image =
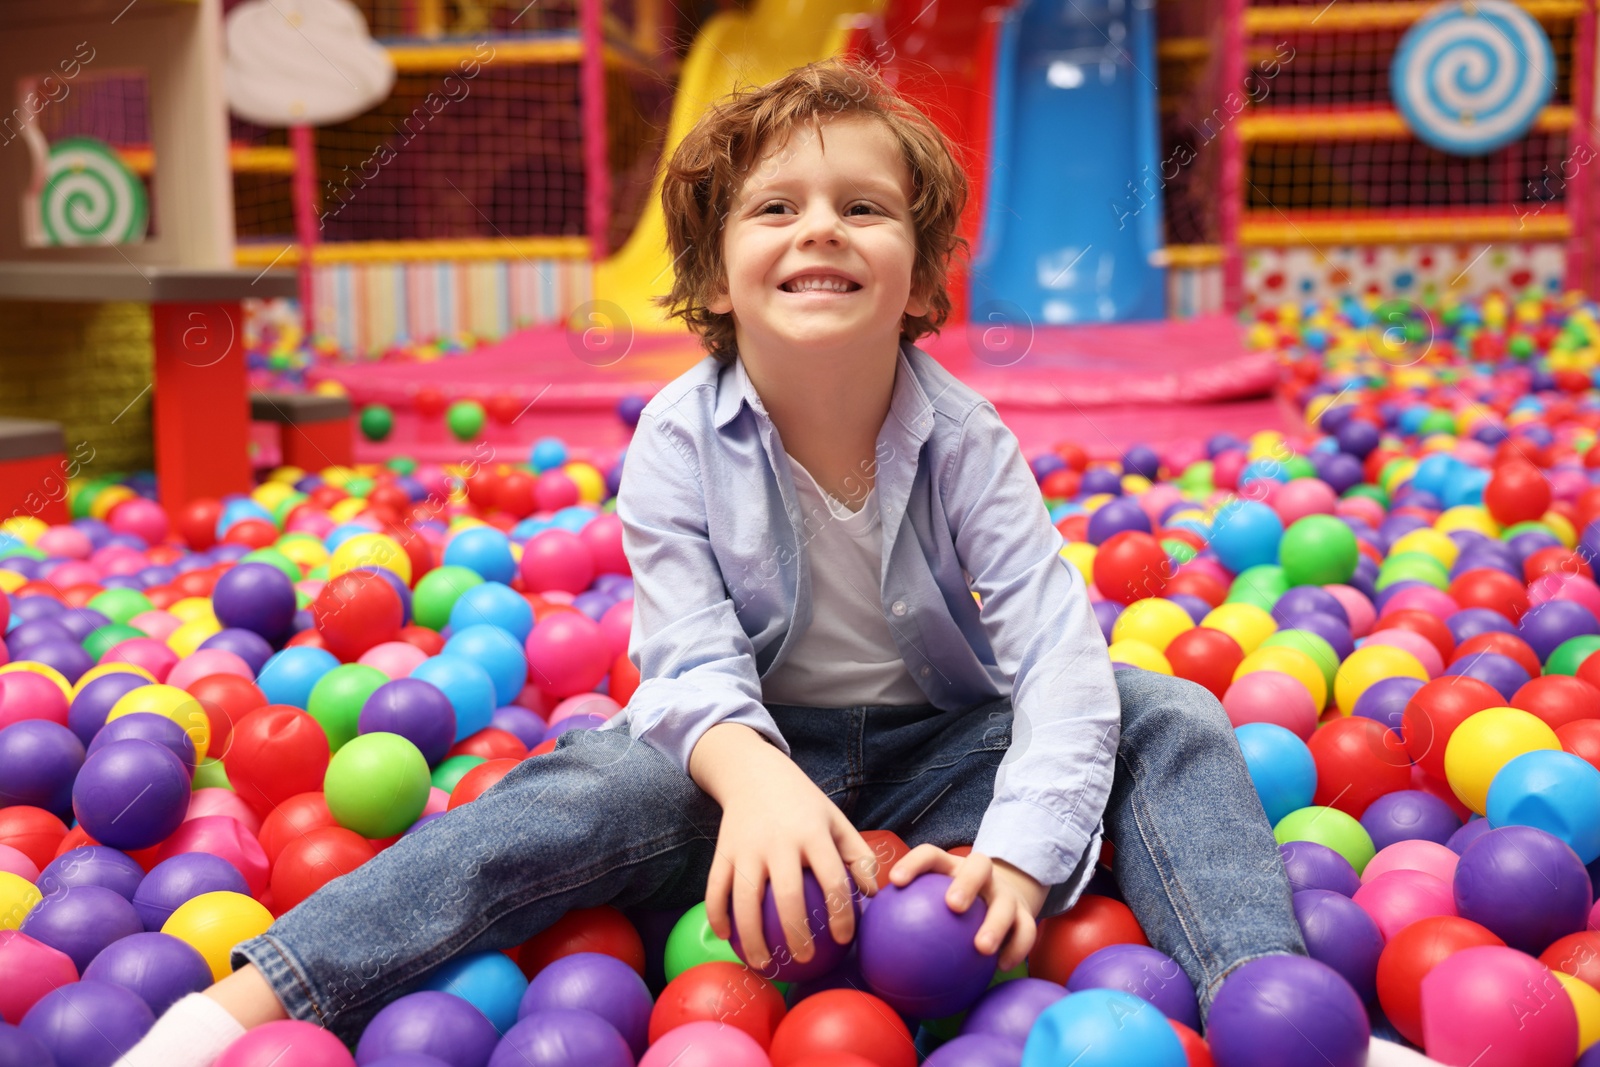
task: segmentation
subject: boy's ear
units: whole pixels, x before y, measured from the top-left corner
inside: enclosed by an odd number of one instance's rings
[[[905,314],[915,317],[926,316],[929,312],[929,302],[917,287],[913,286],[905,311]]]
[[[706,309],[715,314],[730,314],[732,310],[731,297],[726,286],[721,284],[716,290],[706,301]]]

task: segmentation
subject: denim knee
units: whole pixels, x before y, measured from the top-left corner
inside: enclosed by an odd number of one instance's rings
[[[1142,738],[1181,738],[1186,746],[1221,743],[1236,744],[1231,723],[1221,703],[1209,690],[1191,681],[1137,668],[1116,671],[1121,704],[1123,737],[1136,743]]]

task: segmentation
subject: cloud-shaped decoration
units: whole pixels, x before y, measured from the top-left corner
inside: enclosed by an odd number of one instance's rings
[[[264,126],[329,125],[361,114],[388,97],[395,79],[395,66],[384,48],[371,40],[363,15],[347,0],[248,0],[229,13],[225,29],[226,50],[225,80],[230,109],[241,118]]]

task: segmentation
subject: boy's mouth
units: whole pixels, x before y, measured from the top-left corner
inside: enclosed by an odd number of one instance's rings
[[[806,273],[788,281],[778,286],[782,291],[794,294],[820,293],[841,295],[860,290],[861,285],[841,275],[828,273]]]

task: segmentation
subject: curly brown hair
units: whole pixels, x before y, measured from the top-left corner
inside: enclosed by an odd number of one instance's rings
[[[947,287],[951,256],[970,253],[967,241],[956,232],[968,195],[968,182],[944,135],[923,113],[894,92],[872,67],[852,61],[831,59],[800,66],[767,85],[735,92],[712,106],[680,143],[667,165],[661,195],[674,271],[672,290],[653,300],[699,335],[706,350],[724,365],[737,358],[734,316],[711,312],[705,304],[727,287],[722,241],[724,220],[741,183],[771,145],[784,143],[795,128],[848,113],[879,118],[897,139],[912,178],[911,208],[918,252],[912,276],[912,292],[927,295],[927,314],[902,316],[901,338],[912,342],[939,331],[952,309]]]

